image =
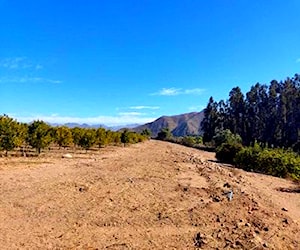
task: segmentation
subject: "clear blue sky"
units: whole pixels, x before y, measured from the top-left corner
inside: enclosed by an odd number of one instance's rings
[[[281,80],[300,72],[300,0],[212,0],[208,1],[192,0],[91,0],[87,1],[47,0],[0,0],[0,112],[7,114],[21,121],[28,121],[39,118],[51,122],[73,122],[102,123],[110,125],[148,122],[162,115],[172,115],[194,111],[199,111],[205,107],[210,96],[218,100],[227,98],[229,92],[233,87],[240,86],[245,93],[255,82],[268,83],[274,79]]]

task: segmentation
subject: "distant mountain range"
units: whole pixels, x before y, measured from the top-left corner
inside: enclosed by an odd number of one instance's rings
[[[136,127],[140,125],[141,124],[131,124],[120,126],[108,126],[101,124],[92,124],[94,125],[83,123],[84,124],[74,123],[66,123],[64,124],[52,123],[49,125],[54,126],[65,126],[71,128],[77,127],[82,128],[96,128],[96,129],[101,127],[107,129],[115,131],[119,130],[125,127],[130,129]]]
[[[132,131],[138,132],[142,132],[144,129],[148,129],[152,132],[152,136],[157,136],[161,129],[165,128],[169,128],[171,132],[174,136],[199,135],[202,133],[200,124],[203,119],[204,115],[203,111],[199,112],[195,112],[172,116],[163,116],[152,122],[133,128]]]
[[[111,127],[101,124],[96,124],[92,125],[84,123],[84,124],[73,123],[59,124],[50,124],[53,126],[59,126],[63,125],[72,128],[76,127],[85,128],[96,128],[103,127],[103,128],[115,131],[121,130],[127,128],[135,132],[141,132],[145,129],[149,129],[151,132],[153,137],[156,137],[159,132],[164,128],[169,128],[172,134],[175,136],[199,135],[202,133],[200,124],[203,119],[204,115],[203,111],[199,112],[194,112],[177,115],[171,116],[163,116],[159,118],[152,122],[143,125],[137,124],[132,124],[120,126],[111,126]]]

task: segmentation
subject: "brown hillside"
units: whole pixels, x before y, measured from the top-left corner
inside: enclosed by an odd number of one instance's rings
[[[74,157],[70,159],[61,158],[64,151],[51,151],[37,158],[0,158],[0,243],[1,249],[196,249],[299,249],[300,243],[300,197],[299,189],[290,181],[260,174],[249,173],[216,163],[213,154],[160,141],[150,141],[127,147],[111,147],[88,152],[82,151],[70,152]],[[229,201],[226,194],[233,189],[233,199]]]
[[[132,129],[133,131],[140,132],[144,130],[144,129],[148,129],[152,132],[152,136],[156,137],[159,131],[164,128],[169,128],[173,135],[176,136],[197,135],[201,134],[201,129],[200,125],[204,115],[202,110],[201,112],[195,112],[178,115],[172,116],[163,116],[152,122]]]

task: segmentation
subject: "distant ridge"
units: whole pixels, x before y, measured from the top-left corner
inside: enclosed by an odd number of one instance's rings
[[[63,123],[65,124],[57,123],[48,123],[52,126],[65,126],[71,128],[79,127],[80,128],[97,128],[102,127],[107,129],[108,127],[102,124],[96,124],[92,125],[85,123],[82,124],[78,123]]]
[[[204,115],[203,111],[200,112],[194,112],[188,113],[172,116],[163,116],[154,121],[137,127],[132,129],[132,130],[136,132],[140,132],[144,130],[145,129],[149,129],[155,138],[162,128],[169,128],[171,132],[174,136],[200,135],[202,133],[200,124],[203,119]]]
[[[131,128],[139,126],[141,124],[130,124],[126,125],[112,126],[107,126],[103,124],[90,124],[82,123],[84,124],[76,123],[68,123],[62,124],[54,123],[50,123],[51,126],[65,126],[71,128],[77,127],[82,128],[92,128],[96,129],[102,127],[100,128],[105,128],[107,130],[117,131],[122,128]]]

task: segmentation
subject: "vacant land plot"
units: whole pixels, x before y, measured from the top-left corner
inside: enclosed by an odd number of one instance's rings
[[[289,181],[273,177],[246,172],[225,166],[214,162],[214,154],[159,141],[150,141],[127,147],[111,147],[89,152],[71,152],[73,159],[62,158],[64,151],[51,152],[36,158],[0,158],[0,249],[193,249],[199,247],[206,249],[300,249],[300,193],[296,185]],[[232,200],[229,194],[233,190]]]

